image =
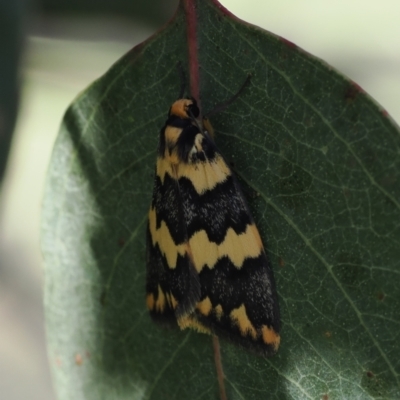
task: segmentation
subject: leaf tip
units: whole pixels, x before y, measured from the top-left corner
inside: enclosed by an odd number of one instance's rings
[[[217,0],[212,0],[212,2],[218,9],[223,15],[231,18],[238,19],[237,17],[226,8]]]

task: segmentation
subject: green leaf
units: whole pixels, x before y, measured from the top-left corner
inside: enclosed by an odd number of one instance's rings
[[[388,115],[359,88],[322,62],[282,39],[234,18],[214,0],[182,1],[174,19],[159,33],[131,51],[76,99],[66,113],[54,150],[45,193],[43,217],[43,250],[46,268],[45,301],[50,360],[59,399],[218,399],[218,391],[211,337],[194,332],[163,329],[151,321],[145,308],[145,226],[152,190],[158,135],[170,106],[179,94],[180,84],[177,61],[192,73],[192,94],[199,90],[202,107],[206,112],[235,93],[248,74],[252,74],[250,85],[232,105],[212,118],[217,144],[240,178],[275,271],[283,322],[281,347],[276,356],[267,360],[221,340],[221,351],[228,399],[396,399],[400,397],[399,329],[400,321],[400,134]],[[197,33],[197,43],[185,30]],[[196,71],[196,56],[201,68]]]

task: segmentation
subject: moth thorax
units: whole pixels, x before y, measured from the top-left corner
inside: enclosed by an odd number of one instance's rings
[[[182,133],[182,129],[180,128],[175,127],[171,126],[167,126],[164,132],[165,138],[165,149],[164,156],[171,164],[175,164],[179,163],[179,157],[178,157],[176,145],[179,138]]]
[[[189,162],[192,161],[196,161],[198,158],[199,153],[203,153],[203,148],[202,144],[203,140],[203,135],[200,133],[199,133],[195,136],[193,146],[190,151],[188,156]]]

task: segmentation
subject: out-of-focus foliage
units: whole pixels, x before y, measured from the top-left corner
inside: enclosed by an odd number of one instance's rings
[[[21,24],[25,1],[19,0],[12,1],[0,0],[0,184],[4,173],[17,113],[18,93],[18,68],[22,42],[22,22]]]
[[[178,2],[177,0],[114,0],[43,0],[39,2],[39,6],[43,12],[67,14],[68,13],[92,15],[107,14],[121,15],[125,17],[134,17],[138,19],[152,23],[163,23],[170,17],[175,9]]]

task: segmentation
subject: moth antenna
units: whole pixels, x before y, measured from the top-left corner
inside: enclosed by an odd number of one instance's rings
[[[237,93],[227,100],[215,106],[214,109],[207,113],[206,116],[208,117],[214,114],[218,113],[222,111],[235,101],[239,97],[250,82],[251,78],[251,74],[249,74],[244,82],[237,92]]]

